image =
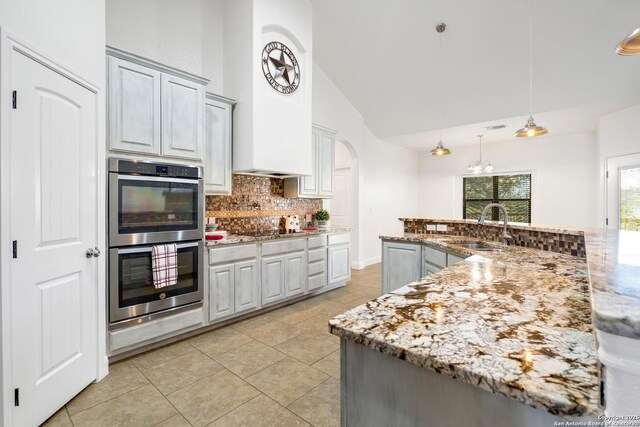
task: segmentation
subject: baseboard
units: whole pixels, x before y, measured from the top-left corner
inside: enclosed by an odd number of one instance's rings
[[[382,257],[378,256],[355,262],[357,261],[352,262],[352,268],[355,269],[360,270],[365,268],[368,266],[379,263],[381,262],[381,258]]]

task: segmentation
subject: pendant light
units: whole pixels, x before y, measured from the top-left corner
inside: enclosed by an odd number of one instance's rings
[[[530,73],[529,98],[529,108],[530,116],[525,126],[517,131],[514,135],[516,137],[533,137],[543,135],[548,133],[547,129],[536,124],[532,115],[532,102],[533,80],[533,64],[532,41],[532,22],[533,8],[532,6],[533,0],[530,0],[529,5],[529,69]]]
[[[436,26],[436,30],[440,35],[439,43],[440,63],[440,76],[441,80],[440,85],[439,113],[440,119],[440,135],[438,144],[436,148],[430,151],[431,155],[440,156],[448,155],[452,152],[443,146],[442,140],[443,107],[442,109],[443,99],[442,93],[443,91],[442,78],[444,74],[443,68],[442,53],[442,34],[446,28],[446,23],[440,23]]]
[[[483,135],[476,135],[479,139],[479,144],[480,148],[479,159],[475,162],[470,162],[466,170],[471,173],[475,174],[486,173],[491,173],[494,169],[494,168],[490,161],[483,161],[482,154],[482,139]]]
[[[621,42],[616,49],[617,54],[625,56],[640,55],[640,28],[638,28]]]

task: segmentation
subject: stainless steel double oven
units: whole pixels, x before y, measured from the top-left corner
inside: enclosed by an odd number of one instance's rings
[[[148,317],[179,307],[201,302],[203,298],[204,196],[201,167],[157,163],[111,158],[109,162],[108,238],[109,242],[109,319],[112,326],[133,319]],[[153,245],[175,243],[177,247],[178,280],[176,285],[156,289],[153,282],[151,254]]]

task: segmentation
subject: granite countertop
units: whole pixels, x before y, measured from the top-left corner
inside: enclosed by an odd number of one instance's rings
[[[206,246],[209,247],[219,246],[242,243],[257,242],[280,239],[303,237],[326,234],[342,233],[351,231],[351,228],[338,226],[332,226],[327,229],[320,229],[312,231],[302,231],[294,233],[259,235],[228,234],[225,239],[213,241],[206,241]]]
[[[591,320],[591,307],[587,261],[583,258],[519,247],[508,247],[491,241],[487,244],[502,248],[503,252],[478,252],[455,245],[459,243],[479,240],[475,238],[455,236],[416,235],[384,236],[385,239],[423,242],[468,256],[466,260],[335,317],[328,322],[333,334],[417,365],[452,377],[556,415],[567,417],[601,413],[599,402],[600,385],[595,336]]]

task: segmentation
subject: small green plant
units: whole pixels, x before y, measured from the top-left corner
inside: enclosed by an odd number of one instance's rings
[[[319,210],[315,215],[316,220],[321,221],[327,221],[330,219],[330,215],[328,211],[326,210]]]

